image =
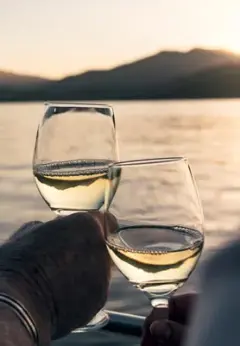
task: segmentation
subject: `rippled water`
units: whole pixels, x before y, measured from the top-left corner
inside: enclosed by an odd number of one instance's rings
[[[188,156],[194,172],[203,204],[205,219],[206,249],[218,248],[233,237],[239,237],[240,215],[239,217],[240,202],[240,100],[209,100],[207,101],[174,101],[110,102],[115,110],[121,159],[126,159],[183,155]],[[36,130],[38,122],[43,114],[43,104],[0,104],[0,222],[1,236],[5,237],[24,221],[32,219],[48,220],[52,215],[38,194],[32,178],[31,163]],[[120,275],[115,273],[109,307],[136,312],[146,312],[147,300],[139,293],[132,300],[133,289],[128,286]]]

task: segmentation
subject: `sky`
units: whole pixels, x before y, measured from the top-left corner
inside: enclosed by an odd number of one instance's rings
[[[185,51],[195,47],[224,49],[240,53],[240,0],[77,0],[0,0],[0,70],[4,70],[52,78],[60,78],[67,75],[80,73],[89,69],[106,69],[156,53],[162,50],[180,50]]]

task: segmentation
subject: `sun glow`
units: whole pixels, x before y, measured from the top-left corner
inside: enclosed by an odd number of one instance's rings
[[[223,24],[223,30],[221,34],[223,39],[225,43],[225,47],[226,49],[231,51],[234,53],[239,53],[240,55],[240,42],[239,38],[240,28],[240,23],[239,16],[240,6],[237,0],[235,6],[229,10],[229,12],[228,16],[225,16],[229,19],[224,23]]]
[[[229,52],[235,53],[239,55],[240,55],[240,42],[234,42],[234,43],[227,45],[226,50],[231,51]]]
[[[91,69],[106,69],[155,54],[163,50],[170,50],[187,51],[194,48],[213,49],[221,50],[240,55],[240,0],[170,0],[166,1],[152,0],[131,1],[127,0],[115,1],[109,0],[93,1],[81,1],[77,0],[65,1],[53,0],[37,1],[29,0],[15,1],[0,1],[1,6],[0,15],[1,56],[0,70],[12,71],[19,73],[37,75],[53,78],[61,78],[67,75],[76,74]],[[21,6],[11,6],[14,2],[21,3]],[[46,2],[48,6],[46,12]]]
[[[238,34],[240,31],[240,22],[239,25],[238,31],[232,32],[232,36],[228,37],[226,40],[226,44],[224,46],[225,49],[234,53],[240,54],[240,41],[238,35]]]

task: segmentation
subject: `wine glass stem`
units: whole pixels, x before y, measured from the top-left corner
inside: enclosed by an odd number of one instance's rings
[[[153,298],[155,299],[151,299],[151,305],[155,308],[159,308],[168,310],[169,302],[168,298]]]

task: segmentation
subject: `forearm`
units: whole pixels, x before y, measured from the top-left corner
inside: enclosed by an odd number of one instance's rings
[[[51,338],[52,326],[49,310],[46,303],[37,289],[34,290],[30,288],[26,282],[19,277],[16,279],[11,279],[4,277],[0,277],[0,295],[5,294],[19,302],[27,311],[34,323],[38,334],[39,342],[39,346],[49,346]],[[1,306],[0,315],[1,313],[0,320],[1,325],[0,334],[0,339],[4,334],[6,339],[12,336],[13,340],[4,341],[8,346],[7,341],[11,346],[20,345],[34,345],[34,340],[29,333],[21,320],[13,309],[5,304],[0,302]],[[16,330],[13,334],[9,332],[7,337],[7,330],[8,331]],[[22,338],[26,339],[28,343],[21,342]]]

